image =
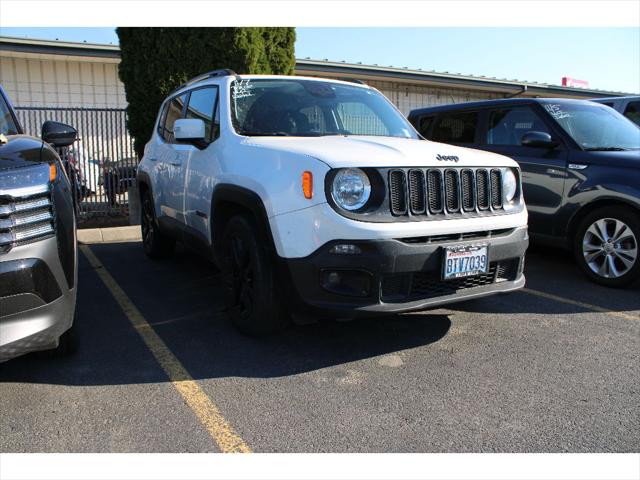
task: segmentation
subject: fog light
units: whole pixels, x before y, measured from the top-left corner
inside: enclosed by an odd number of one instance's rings
[[[362,252],[360,248],[356,245],[350,244],[338,244],[330,247],[329,253],[334,254],[361,254]]]
[[[372,276],[369,272],[356,270],[326,270],[322,272],[322,287],[329,292],[343,295],[361,297],[365,297],[369,296],[371,290]]]

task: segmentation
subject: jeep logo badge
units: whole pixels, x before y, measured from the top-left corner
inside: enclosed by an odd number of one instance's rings
[[[437,160],[442,161],[452,161],[457,162],[459,161],[459,157],[455,156],[450,156],[442,155],[438,154],[436,157]]]

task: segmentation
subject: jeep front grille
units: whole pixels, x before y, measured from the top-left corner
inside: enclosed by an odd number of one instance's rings
[[[501,171],[497,169],[477,168],[434,168],[430,169],[393,169],[389,171],[388,191],[390,211],[395,216],[412,216],[441,217],[453,215],[464,215],[489,210],[496,212],[502,211]]]
[[[0,253],[6,252],[15,246],[22,245],[47,238],[55,234],[53,207],[49,191],[27,197],[18,197],[4,196],[0,197]]]

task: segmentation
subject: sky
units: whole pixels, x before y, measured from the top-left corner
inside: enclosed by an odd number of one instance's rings
[[[495,27],[473,28],[435,27],[415,28],[383,28],[365,27],[351,28],[313,27],[296,29],[297,37],[295,48],[297,58],[325,59],[353,63],[374,64],[464,74],[560,84],[564,76],[588,81],[591,88],[640,94],[640,28],[499,28]],[[118,39],[113,28],[13,28],[0,28],[0,35],[117,44]]]

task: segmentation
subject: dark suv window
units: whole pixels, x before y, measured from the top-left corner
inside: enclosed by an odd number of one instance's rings
[[[478,121],[478,112],[467,112],[441,116],[437,121],[433,129],[432,140],[437,142],[448,143],[474,143],[476,129]]]
[[[419,125],[418,130],[421,135],[426,138],[429,138],[429,130],[431,126],[433,123],[435,117],[431,116],[426,116],[419,119]]]
[[[549,130],[542,119],[535,112],[531,107],[514,107],[514,108],[494,110],[490,112],[489,121],[486,140],[487,144],[502,145],[521,145],[522,136],[526,133],[532,131],[542,132],[550,134]]]
[[[211,142],[215,137],[213,125],[214,123],[213,119],[217,101],[218,93],[217,87],[208,87],[191,91],[188,106],[186,112],[186,118],[195,119],[201,119],[205,124],[205,138]]]
[[[164,138],[164,140],[170,143],[174,142],[173,130],[174,124],[177,119],[181,118],[182,114],[183,106],[186,100],[186,93],[172,99],[165,107],[165,111],[163,114],[159,131],[160,135]]]
[[[636,124],[640,126],[640,101],[631,101],[627,106],[624,112],[624,116]]]

